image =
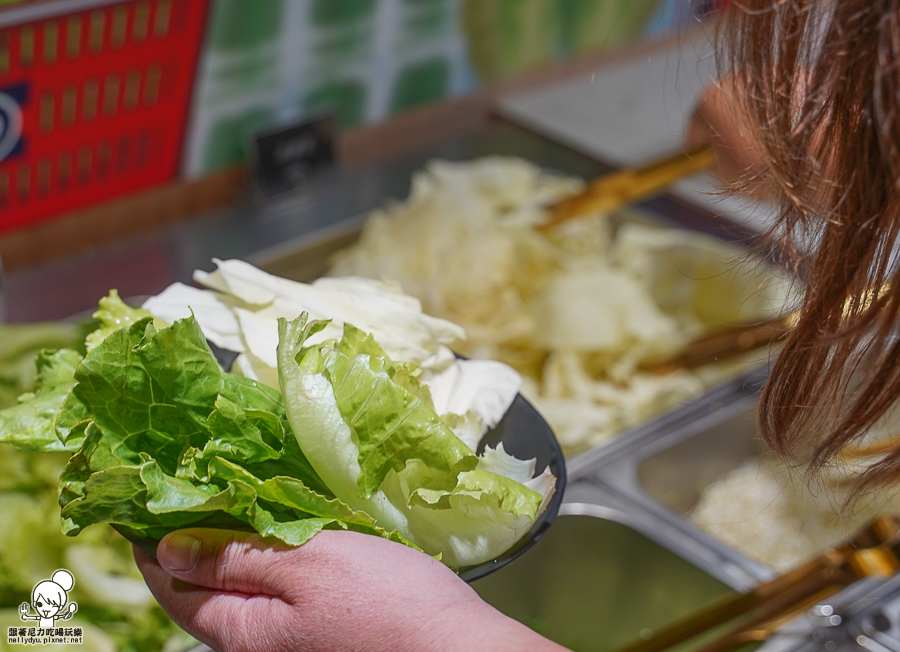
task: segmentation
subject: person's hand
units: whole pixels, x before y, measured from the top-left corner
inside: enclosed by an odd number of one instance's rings
[[[187,631],[219,652],[269,652],[319,650],[387,651],[418,650],[557,650],[561,649],[482,602],[474,590],[438,561],[411,548],[370,535],[343,531],[322,531],[300,548],[290,548],[277,541],[250,534],[208,529],[187,529],[166,536],[158,547],[158,562],[135,548],[137,563],[155,597],[175,621]]]
[[[771,191],[766,184],[758,179],[760,171],[764,169],[764,163],[759,149],[742,115],[736,94],[735,83],[731,77],[707,87],[700,99],[685,134],[685,149],[691,150],[707,144],[712,146],[716,159],[715,170],[726,186],[736,188],[742,193],[758,198],[770,198]]]

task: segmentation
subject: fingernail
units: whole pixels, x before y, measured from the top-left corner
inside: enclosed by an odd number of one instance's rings
[[[199,558],[201,547],[201,541],[193,536],[179,534],[175,534],[167,540],[166,545],[165,564],[169,570],[180,572],[187,572],[192,571],[195,567]]]

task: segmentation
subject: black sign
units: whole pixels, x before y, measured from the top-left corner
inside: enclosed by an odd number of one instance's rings
[[[255,139],[256,178],[259,189],[263,196],[268,198],[293,190],[309,180],[316,173],[334,164],[334,142],[337,131],[337,119],[330,115],[313,119],[257,135]]]

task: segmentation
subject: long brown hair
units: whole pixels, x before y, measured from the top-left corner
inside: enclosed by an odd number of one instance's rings
[[[759,421],[763,437],[776,452],[804,463],[814,472],[829,464],[843,448],[857,440],[900,398],[900,276],[892,282],[900,223],[900,0],[732,0],[722,24],[720,43],[746,117],[752,127],[780,203],[780,216],[769,236],[802,275],[806,290],[798,323],[787,338],[762,395]],[[900,445],[858,478],[858,489],[900,480]]]

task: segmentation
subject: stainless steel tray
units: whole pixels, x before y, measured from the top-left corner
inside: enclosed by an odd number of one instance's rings
[[[599,486],[584,481],[570,486],[555,524],[531,551],[502,569],[472,584],[481,597],[504,613],[561,644],[580,650],[612,650],[631,642],[650,629],[667,624],[744,585],[743,579],[724,572],[715,555],[703,550]]]
[[[763,453],[755,422],[759,390],[767,374],[760,369],[724,384],[695,403],[664,416],[606,447],[577,459],[569,465],[570,491],[559,515],[587,514],[621,523],[661,545],[732,588],[743,591],[777,575],[774,570],[749,558],[694,526],[688,518],[705,487],[749,459]],[[762,652],[846,652],[863,650],[900,652],[900,574],[888,579],[870,578],[851,585],[806,614],[793,619],[758,649]]]
[[[645,512],[703,548],[712,550],[752,584],[774,578],[775,570],[750,559],[694,526],[687,517],[707,486],[748,459],[762,453],[754,420],[758,391],[765,378],[764,370],[757,370],[724,384],[695,403],[670,414],[630,437],[570,468],[570,479],[587,478],[619,496],[639,510]]]
[[[742,409],[733,407],[738,403],[743,404],[754,401],[768,374],[766,365],[752,368],[708,389],[705,393],[695,399],[661,414],[627,431],[607,444],[585,452],[568,461],[567,468],[571,479],[596,476],[598,469],[607,467],[611,460],[640,455],[649,450],[671,445],[672,440],[691,437],[701,426],[698,420],[712,419],[723,410]],[[761,450],[758,446],[752,449],[752,454],[758,454]],[[744,446],[738,454],[745,453],[748,449]],[[739,459],[747,459],[746,453]]]
[[[746,578],[748,587],[776,576],[775,570],[751,559],[693,525],[688,518],[705,488],[746,461],[763,453],[763,445],[757,436],[756,411],[760,389],[766,374],[761,370],[725,384],[696,403],[666,417],[589,460],[584,460],[574,468],[570,465],[569,481],[594,483],[627,504],[644,519],[658,522],[667,539],[682,537],[706,556],[717,557],[727,570],[718,575]],[[839,631],[826,619],[812,615],[794,620],[771,649],[826,649],[805,647],[812,641],[848,639],[845,643],[856,645],[855,638],[862,635],[870,649],[900,649],[900,575],[889,580],[869,579],[858,582],[830,598],[827,605],[838,616]],[[895,606],[888,631],[875,631],[870,624],[874,610],[887,601]]]

